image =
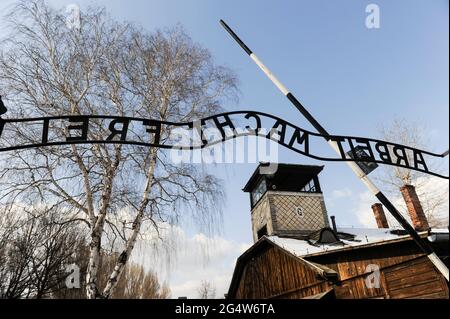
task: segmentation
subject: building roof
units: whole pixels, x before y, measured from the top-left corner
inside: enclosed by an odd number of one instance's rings
[[[410,236],[402,229],[387,229],[347,228],[338,228],[337,232],[340,242],[320,244],[313,240],[308,239],[290,238],[275,236],[264,236],[238,258],[230,286],[229,293],[236,288],[240,277],[244,268],[246,260],[250,258],[258,251],[269,245],[274,245],[291,255],[297,258],[299,261],[315,271],[323,278],[328,279],[334,279],[337,275],[335,271],[324,266],[310,261],[304,258],[315,256],[342,252],[357,249],[378,246],[412,240]],[[435,230],[421,232],[418,234],[422,237],[437,235],[446,237],[446,244],[448,244],[449,229],[433,229]]]
[[[272,241],[270,241],[268,236],[264,236],[240,256],[237,261],[229,288],[228,295],[232,295],[231,292],[236,290],[241,276],[243,272],[246,262],[253,257],[255,253],[262,250],[271,245],[279,246]],[[298,259],[298,261],[313,271],[326,280],[330,279],[332,280],[337,279],[338,275],[336,271],[325,266],[306,260],[302,258],[297,255],[293,254],[288,250],[282,247],[279,247],[287,253]]]
[[[366,247],[410,239],[410,236],[400,229],[382,229],[352,228],[338,228],[338,234],[340,238],[340,242],[327,244],[314,244],[309,240],[290,238],[286,238],[275,236],[267,236],[267,240],[299,257],[304,257],[346,250]],[[423,236],[429,235],[427,231],[419,233]]]
[[[269,163],[260,163],[256,169],[243,189],[244,192],[251,192],[259,181],[262,175],[268,178],[274,178],[275,176],[286,183],[290,184],[290,183],[294,184],[295,183],[299,189],[305,185],[315,176],[316,176],[323,170],[324,166],[308,165],[291,164],[273,163],[278,165],[276,173],[272,174],[260,174],[260,168],[269,165]]]

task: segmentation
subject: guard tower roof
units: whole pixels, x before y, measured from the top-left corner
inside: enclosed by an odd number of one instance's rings
[[[324,166],[291,164],[278,163],[278,168],[274,174],[260,174],[260,168],[268,166],[270,163],[260,163],[256,169],[243,189],[244,192],[251,192],[263,176],[275,184],[282,185],[286,188],[292,188],[300,189],[303,187],[323,170]]]

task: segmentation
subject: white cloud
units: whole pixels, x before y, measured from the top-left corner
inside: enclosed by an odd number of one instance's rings
[[[372,193],[366,190],[365,192],[358,194],[357,200],[357,204],[355,207],[354,213],[360,223],[365,227],[375,228],[377,227],[376,223],[371,207],[376,201],[376,199]]]
[[[333,190],[331,194],[331,198],[334,199],[338,199],[351,197],[353,193],[349,188],[342,188],[344,189],[337,190]]]
[[[200,286],[202,281],[208,281],[216,287],[216,298],[222,298],[228,290],[236,260],[244,251],[250,247],[251,243],[240,243],[218,236],[208,236],[202,233],[189,236],[179,227],[169,226],[161,236],[163,240],[152,239],[148,236],[137,244],[132,256],[132,261],[141,263],[147,268],[157,271],[160,281],[168,281],[173,298],[184,296],[191,298],[198,298],[197,290]]]
[[[342,203],[343,200],[346,200],[350,198],[354,195],[352,191],[352,190],[347,187],[337,190],[333,190],[328,198],[326,199],[328,204],[332,209]]]

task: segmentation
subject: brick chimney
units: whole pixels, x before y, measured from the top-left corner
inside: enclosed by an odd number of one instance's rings
[[[371,206],[377,223],[378,228],[389,228],[389,227],[384,210],[382,204],[378,203],[376,203]]]
[[[429,229],[429,225],[414,186],[410,185],[405,185],[400,188],[400,190],[405,201],[412,223],[413,227],[418,231],[425,231]]]

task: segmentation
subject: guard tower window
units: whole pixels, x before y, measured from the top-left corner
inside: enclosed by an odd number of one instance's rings
[[[264,194],[266,192],[267,188],[265,178],[261,179],[253,191],[251,192],[252,206],[254,206]]]
[[[266,225],[264,226],[259,230],[258,229],[257,235],[258,239],[259,239],[264,236],[268,234],[267,230],[267,226]]]
[[[299,191],[309,193],[313,193],[317,192],[316,187],[316,185],[314,179],[312,179]]]
[[[324,167],[322,166],[312,166],[288,164],[278,164],[278,168],[274,174],[262,174],[259,166],[243,189],[244,191],[249,193],[251,208],[255,208],[258,203],[267,191],[276,192],[295,192],[300,194],[303,193],[315,193],[320,194],[321,190],[318,175]]]

